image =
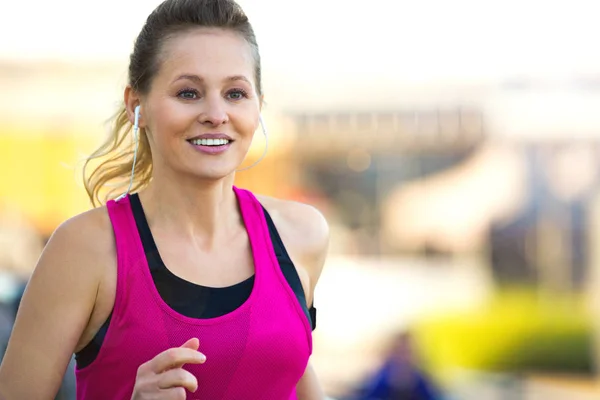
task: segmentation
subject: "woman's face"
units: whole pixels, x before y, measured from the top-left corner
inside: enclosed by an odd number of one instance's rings
[[[141,110],[143,125],[148,135],[152,154],[155,175],[173,171],[177,173],[212,180],[223,178],[236,170],[247,155],[254,134],[259,124],[260,106],[261,102],[256,90],[254,75],[255,66],[250,45],[240,36],[235,33],[220,29],[199,28],[176,36],[165,43],[160,60],[160,68],[153,80],[149,93],[141,100]]]

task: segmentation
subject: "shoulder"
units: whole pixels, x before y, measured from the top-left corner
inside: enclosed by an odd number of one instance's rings
[[[329,226],[326,219],[320,211],[314,207],[306,204],[293,201],[278,199],[266,196],[257,196],[258,199],[267,210],[276,224],[278,230],[283,230],[289,235],[293,235],[295,240],[302,244],[306,251],[313,252],[326,251],[329,240]]]
[[[283,241],[294,262],[299,262],[308,272],[313,287],[319,277],[325,261],[329,245],[329,226],[323,214],[313,206],[293,201],[283,200],[261,195],[255,196],[269,213],[274,222]]]
[[[76,297],[80,307],[84,308],[91,313],[94,308],[103,289],[110,286],[116,275],[116,254],[111,223],[105,208],[97,208],[78,215],[67,220],[57,227],[43,250],[31,277],[29,281],[30,291],[35,298],[43,297],[46,302],[54,304]],[[92,314],[86,314],[88,319]]]
[[[96,266],[106,265],[105,261],[114,256],[114,242],[111,223],[105,206],[84,212],[65,221],[56,228],[49,240],[42,254],[42,258],[46,261],[57,261],[49,263],[59,268],[74,269],[68,272],[83,271],[87,273]]]
[[[106,207],[100,207],[85,212],[75,216],[65,221],[60,225],[56,229],[49,240],[48,244],[54,243],[55,246],[60,245],[65,245],[72,247],[70,251],[97,252],[105,250],[105,246],[112,245],[112,227]]]

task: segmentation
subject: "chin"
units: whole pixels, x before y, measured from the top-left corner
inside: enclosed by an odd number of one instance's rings
[[[189,171],[189,173],[199,180],[208,181],[216,181],[224,179],[232,175],[235,171],[236,167],[232,167],[226,168],[221,167],[205,168],[196,168],[192,171]]]
[[[204,159],[187,160],[182,163],[181,161],[173,166],[177,173],[195,179],[203,181],[217,181],[228,177],[235,173],[236,169],[240,168],[240,165],[244,158],[232,157],[214,158],[209,156]]]

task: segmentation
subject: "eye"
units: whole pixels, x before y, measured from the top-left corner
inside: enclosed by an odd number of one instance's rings
[[[177,93],[177,97],[187,100],[193,100],[198,98],[199,94],[197,90],[193,89],[183,89]]]
[[[235,101],[243,99],[248,97],[247,92],[241,89],[235,89],[228,92],[227,95],[228,98]]]

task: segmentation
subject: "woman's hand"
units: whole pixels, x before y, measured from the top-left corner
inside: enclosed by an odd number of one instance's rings
[[[192,338],[179,347],[171,348],[159,354],[149,361],[141,365],[138,369],[137,375],[132,397],[132,400],[186,400],[186,389],[191,392],[195,392],[198,386],[197,379],[189,372],[181,368],[186,364],[203,364],[206,360],[206,356],[198,351],[199,346],[199,342],[197,338]]]

